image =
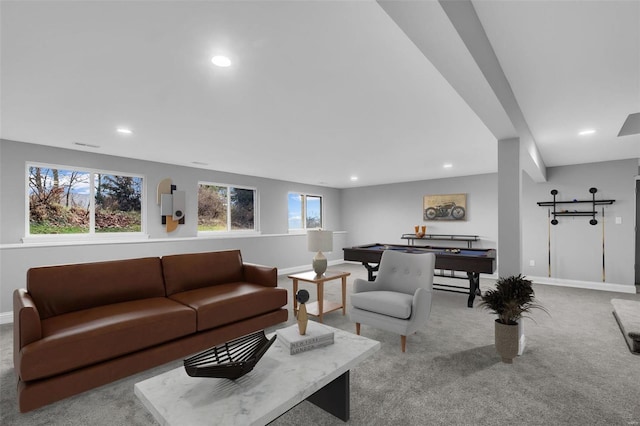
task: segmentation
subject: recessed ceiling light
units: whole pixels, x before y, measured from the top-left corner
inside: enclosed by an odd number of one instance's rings
[[[214,65],[221,67],[228,67],[232,64],[229,58],[225,56],[217,55],[212,58],[211,61]]]
[[[358,177],[356,176],[351,176],[350,179],[352,181],[357,181],[358,179]]]
[[[453,165],[450,163],[445,163],[444,165],[443,163],[443,168],[452,168]]]
[[[117,132],[123,134],[131,134],[133,133],[130,129],[124,128],[117,128]]]
[[[581,136],[593,134],[597,131],[593,129],[586,129],[584,130],[579,132],[578,134]]]

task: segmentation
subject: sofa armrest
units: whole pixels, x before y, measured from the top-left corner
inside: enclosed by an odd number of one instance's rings
[[[29,344],[42,338],[42,332],[40,316],[32,298],[26,289],[16,289],[13,294],[14,336],[14,365],[16,373],[19,371],[21,349]]]
[[[243,263],[243,271],[245,280],[248,282],[261,285],[268,287],[277,287],[277,268],[254,264],[247,263]]]

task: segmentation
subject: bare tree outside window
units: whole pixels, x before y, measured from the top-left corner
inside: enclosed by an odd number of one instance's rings
[[[29,234],[67,234],[88,233],[90,225],[88,195],[86,190],[89,179],[89,172],[64,170],[41,167],[29,167]]]
[[[255,205],[256,189],[239,188],[230,186],[201,183],[199,186],[198,195],[198,231],[238,231],[255,230]]]
[[[28,171],[29,188],[28,192],[29,208],[29,234],[82,234],[98,232],[140,232],[142,227],[142,177],[108,175],[86,171],[47,167],[29,166]],[[91,200],[93,196],[94,202],[92,206]]]
[[[204,185],[200,184],[198,192],[198,231],[227,231],[227,187],[211,185]]]

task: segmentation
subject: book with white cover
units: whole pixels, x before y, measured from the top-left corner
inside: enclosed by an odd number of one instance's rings
[[[305,335],[300,335],[298,325],[296,324],[275,331],[279,339],[286,347],[292,350],[305,347],[316,347],[334,343],[334,334],[332,330],[325,326],[314,321],[309,321],[307,327]]]
[[[291,355],[294,355],[303,352],[322,347],[330,345],[334,343],[334,341],[332,340],[328,340],[326,341],[322,341],[308,344],[308,345],[297,347],[291,347],[289,350]]]

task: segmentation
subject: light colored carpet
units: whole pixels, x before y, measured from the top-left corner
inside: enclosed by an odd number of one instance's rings
[[[465,295],[436,291],[430,321],[422,330],[408,338],[407,353],[400,353],[400,336],[363,325],[362,335],[382,342],[382,349],[351,371],[351,425],[640,425],[640,358],[630,353],[613,316],[610,301],[613,297],[640,301],[640,295],[536,285],[534,289],[539,300],[550,312],[550,317],[540,311],[532,313],[536,322],[525,320],[526,351],[510,365],[501,363],[493,345],[494,316],[479,308],[467,309]],[[0,329],[0,425],[157,425],[132,392],[135,383],[181,365],[180,361],[156,368],[25,414],[18,414],[15,401],[15,380],[12,368],[12,325],[2,325]],[[338,425],[343,423],[312,404],[303,402],[273,422],[272,425]],[[325,316],[325,324],[354,332],[354,325],[338,311]],[[354,277],[366,278],[366,271],[360,265],[346,264],[332,268],[350,271],[349,287]],[[339,300],[339,280],[326,285],[326,298]],[[315,286],[301,283],[311,293],[311,301],[315,300]],[[291,290],[290,280],[281,276],[280,285]],[[485,290],[493,281],[483,279],[481,285]]]

